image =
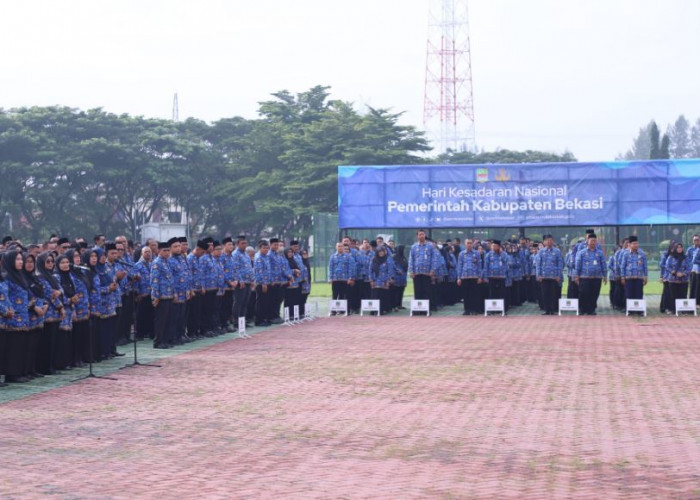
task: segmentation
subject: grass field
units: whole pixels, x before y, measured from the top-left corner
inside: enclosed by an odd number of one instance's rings
[[[329,298],[332,296],[330,283],[313,283],[311,291],[311,297],[324,298]],[[645,294],[652,295],[660,295],[662,292],[662,284],[658,280],[658,273],[651,273],[650,280],[644,288]],[[404,294],[406,297],[413,296],[413,284],[410,279],[408,285]],[[609,284],[602,286],[601,295],[606,296],[609,292]],[[563,290],[563,294],[566,294],[567,287],[567,283],[565,282]]]

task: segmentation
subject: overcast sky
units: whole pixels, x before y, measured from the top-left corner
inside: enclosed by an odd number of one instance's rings
[[[318,84],[331,86],[333,98],[406,112],[402,121],[421,128],[429,0],[355,0],[346,3],[327,0],[122,0],[109,2],[90,0],[2,1],[0,107],[61,104],[84,109],[102,107],[111,112],[170,118],[173,93],[178,91],[180,119],[191,116],[209,121],[236,115],[254,118],[258,103],[282,88],[298,93]],[[555,152],[572,151],[579,160],[610,160],[628,148],[640,127],[654,117],[663,129],[681,113],[693,122],[700,117],[700,0],[471,0],[469,6],[477,143],[480,148],[538,149]]]

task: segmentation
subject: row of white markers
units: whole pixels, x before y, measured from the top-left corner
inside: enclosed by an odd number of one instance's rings
[[[691,313],[697,317],[696,299],[676,299],[676,315],[685,312]],[[564,312],[572,312],[579,316],[579,299],[560,298],[559,301],[559,316]],[[638,312],[647,315],[647,303],[645,299],[627,299],[626,304],[626,316],[631,312]],[[504,301],[501,299],[487,299],[485,302],[485,310],[484,315],[486,316],[490,313],[499,313],[503,316],[505,313]],[[348,309],[347,300],[331,300],[329,303],[329,317],[331,314],[340,315],[348,315]],[[430,315],[430,300],[411,300],[410,309],[411,317],[415,311]],[[365,313],[371,314],[372,312],[379,313],[380,309],[380,300],[362,300],[361,307],[361,317]]]

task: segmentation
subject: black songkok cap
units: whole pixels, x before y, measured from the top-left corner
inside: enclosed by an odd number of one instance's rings
[[[270,244],[277,243],[280,241],[279,238],[270,238],[269,242]],[[265,240],[260,240],[263,241]]]
[[[169,247],[176,243],[179,243],[179,237],[172,237],[174,238],[170,238],[167,242],[168,247]]]
[[[586,234],[594,234],[594,229],[587,229],[586,232]]]
[[[63,245],[67,243],[70,243],[70,241],[68,238],[62,237],[57,241],[57,245],[59,246]]]
[[[491,242],[493,243],[491,244],[496,244],[500,246],[501,246],[501,241],[497,239],[493,239]]]
[[[629,243],[636,242],[638,241],[638,237],[633,235],[631,236],[629,236],[628,239]]]
[[[224,238],[223,238],[222,242],[223,244],[232,243],[233,241],[232,237],[228,236]]]
[[[105,251],[116,250],[116,243],[112,242],[109,242],[105,244]]]
[[[158,242],[158,249],[160,250],[165,249],[169,249],[170,247],[170,246],[169,242]]]
[[[83,241],[82,241],[78,243],[79,248],[83,249],[87,249],[88,247],[88,246],[87,242]]]
[[[197,243],[197,247],[203,249],[203,250],[207,250],[208,248],[208,243],[204,240],[198,240]]]
[[[5,244],[11,241],[13,241],[13,237],[8,235],[9,236],[5,236],[2,240],[2,244]]]
[[[213,243],[214,240],[213,239],[210,235],[202,240],[203,241],[208,244]]]
[[[589,233],[587,237],[587,239],[589,239],[593,238],[597,239],[597,237],[595,233]]]
[[[299,245],[299,241],[297,240],[291,240],[290,242],[290,246],[295,245]]]
[[[221,246],[221,244],[218,240],[214,240],[213,242],[213,246],[216,247]]]
[[[246,235],[244,234],[239,234],[237,237],[237,241],[242,241],[247,239]]]
[[[178,240],[180,243],[188,243],[188,241],[187,237],[183,236],[184,237],[179,237]]]
[[[377,246],[377,244],[375,240],[371,240],[373,241],[370,241],[369,245],[371,246],[369,247],[376,248]]]
[[[554,237],[550,234],[546,234],[543,236],[543,240],[546,240],[550,238],[552,238]]]

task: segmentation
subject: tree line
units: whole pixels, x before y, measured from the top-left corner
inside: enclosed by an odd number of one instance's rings
[[[137,239],[141,225],[155,214],[165,221],[170,207],[188,212],[193,235],[202,233],[266,235],[297,235],[310,233],[313,213],[337,211],[337,165],[457,163],[576,161],[571,153],[561,156],[534,151],[514,152],[505,150],[477,153],[450,152],[437,158],[428,157],[430,147],[422,131],[398,123],[402,113],[369,107],[361,113],[349,102],[330,99],[329,87],[317,86],[301,93],[275,92],[270,100],[260,102],[257,119],[226,118],[210,123],[191,118],[181,122],[110,113],[101,109],[81,110],[65,107],[34,107],[0,110],[0,228],[3,234],[38,242],[52,234],[67,236],[123,233]]]
[[[631,148],[625,154],[618,157],[618,159],[630,160],[700,158],[700,117],[692,126],[684,115],[680,115],[674,123],[667,126],[666,132],[662,135],[658,126],[654,120],[645,126],[640,128]]]

